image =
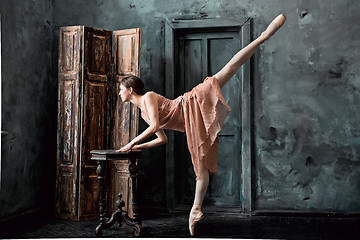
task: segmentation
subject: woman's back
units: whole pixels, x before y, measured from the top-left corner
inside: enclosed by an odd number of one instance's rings
[[[182,101],[182,97],[181,96],[173,100],[168,99],[162,96],[163,95],[156,94],[158,97],[159,120],[159,128],[162,129],[170,129],[178,131],[185,132],[185,127],[181,101]],[[144,100],[144,104],[145,108],[141,111],[141,115],[144,120],[150,125],[150,121],[148,112],[147,107],[145,102]]]

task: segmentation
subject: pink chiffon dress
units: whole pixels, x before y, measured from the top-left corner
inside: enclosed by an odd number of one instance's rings
[[[170,129],[183,132],[186,132],[187,142],[197,180],[201,178],[199,164],[202,160],[205,168],[212,174],[217,172],[218,152],[218,134],[221,130],[224,124],[226,118],[231,109],[225,101],[217,80],[213,77],[207,77],[204,81],[196,86],[190,91],[181,96],[173,100],[168,99],[158,94],[159,118],[160,129]],[[141,113],[142,118],[150,125],[148,112],[145,103],[145,108]]]

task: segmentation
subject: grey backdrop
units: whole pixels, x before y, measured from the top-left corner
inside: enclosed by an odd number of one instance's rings
[[[112,30],[140,27],[142,31],[141,58],[141,76],[146,85],[146,90],[153,90],[164,95],[166,81],[164,77],[164,18],[219,18],[245,16],[252,17],[252,38],[258,36],[278,13],[284,13],[287,17],[286,23],[276,36],[260,47],[253,57],[251,70],[253,89],[254,123],[253,190],[255,210],[282,210],[321,211],[347,213],[360,212],[360,114],[358,110],[360,95],[360,29],[359,20],[360,2],[351,0],[335,1],[310,1],[304,0],[290,1],[210,0],[206,1],[194,0],[179,1],[165,0],[110,0],[106,1],[94,0],[81,1],[69,0],[35,0],[31,1],[1,0],[0,5],[2,20],[2,127],[8,133],[1,138],[2,143],[1,156],[2,187],[0,191],[0,217],[40,210],[52,212],[54,204],[56,154],[57,94],[57,66],[59,26],[84,25]],[[165,206],[165,147],[145,151],[140,163],[141,200],[146,205]],[[140,131],[146,127],[141,119]]]

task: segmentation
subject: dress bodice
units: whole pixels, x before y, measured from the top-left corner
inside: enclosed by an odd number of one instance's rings
[[[182,98],[181,96],[173,100],[168,99],[164,97],[161,95],[157,94],[158,98],[158,102],[159,118],[160,129],[170,129],[179,131],[183,132],[185,131],[183,111],[182,110]],[[150,125],[150,120],[146,104],[144,101],[144,109],[141,111],[141,115],[144,120]]]

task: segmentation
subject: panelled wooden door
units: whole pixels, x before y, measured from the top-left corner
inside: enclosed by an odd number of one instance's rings
[[[60,32],[59,57],[58,68],[58,107],[57,152],[57,168],[56,191],[56,215],[60,218],[71,218],[71,220],[77,220],[78,210],[78,199],[76,193],[78,190],[78,167],[80,155],[79,152],[80,148],[79,144],[80,140],[80,118],[81,88],[82,70],[80,62],[81,57],[80,47],[82,43],[82,30],[80,26],[70,27],[62,28]]]
[[[208,191],[204,201],[204,205],[209,205],[229,207],[241,207],[240,197],[241,189],[241,130],[241,78],[239,74],[235,74],[233,78],[222,88],[223,95],[231,110],[219,135],[218,156],[218,173],[210,176],[210,181]],[[176,41],[177,46],[176,63],[177,68],[176,77],[176,95],[180,95],[190,90],[195,86],[203,81],[207,77],[217,73],[232,57],[240,48],[241,44],[238,30],[236,31],[214,31],[195,33],[190,33],[182,32]],[[176,133],[178,158],[176,160],[176,165],[181,169],[177,177],[180,184],[178,196],[182,196],[182,199],[177,199],[186,204],[192,204],[192,200],[195,192],[195,177],[191,161],[191,157],[187,149],[185,134]]]
[[[141,32],[139,27],[134,29],[120,30],[113,32],[113,53],[114,61],[113,66],[114,80],[112,89],[113,91],[113,104],[115,107],[113,111],[114,116],[113,121],[111,145],[111,149],[118,149],[126,145],[129,141],[137,136],[138,132],[138,127],[139,109],[131,103],[124,103],[119,96],[120,86],[120,80],[129,75],[134,75],[140,77],[140,49],[141,51],[140,36]],[[125,203],[124,209],[132,216],[132,201],[128,201],[132,198],[132,189],[131,191],[132,184],[127,164],[122,161],[113,161],[110,168],[112,177],[111,190],[109,198],[109,202],[112,203],[109,207],[110,212],[115,211],[115,204],[118,194],[122,192]],[[127,122],[123,120],[127,118]]]
[[[140,68],[140,29],[132,29],[113,32],[84,26],[60,27],[59,62],[58,144],[57,148],[56,213],[58,218],[77,220],[93,219],[98,217],[98,203],[99,189],[96,171],[97,163],[90,160],[90,151],[96,149],[117,149],[124,145],[137,134],[138,122],[138,110],[129,104],[123,104],[118,97],[118,84],[115,80],[130,74],[139,76]],[[113,210],[113,205],[112,201],[116,199],[119,187],[121,191],[128,191],[130,185],[127,167],[114,166],[125,170],[114,171],[109,172],[107,181],[110,187],[107,195],[108,203],[108,211]],[[126,198],[131,196],[124,196],[123,199],[130,204],[130,200]],[[117,62],[114,67],[114,58]],[[127,176],[121,179],[122,174]]]
[[[79,220],[94,218],[98,216],[98,206],[99,186],[96,173],[97,163],[90,160],[90,151],[96,149],[109,149],[110,120],[111,112],[110,104],[111,98],[111,69],[112,55],[111,57],[112,32],[88,27],[84,27],[84,59],[83,70],[84,74],[83,79],[83,92],[81,142],[81,159],[79,201]]]

